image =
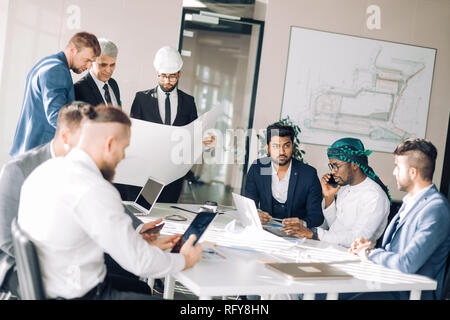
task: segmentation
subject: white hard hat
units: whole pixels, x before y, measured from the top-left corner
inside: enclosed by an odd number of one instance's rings
[[[157,72],[162,73],[170,74],[171,73],[175,73],[181,70],[183,63],[180,53],[174,48],[169,46],[166,46],[159,49],[155,56],[154,61],[154,66]]]

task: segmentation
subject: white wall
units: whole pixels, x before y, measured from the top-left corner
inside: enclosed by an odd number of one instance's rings
[[[267,3],[264,35],[254,123],[254,129],[262,129],[280,118],[288,49],[290,26],[297,26],[370,38],[404,43],[428,47],[437,48],[437,52],[426,133],[426,138],[432,141],[439,153],[433,182],[439,187],[442,174],[446,134],[448,125],[450,93],[449,87],[450,77],[450,1],[446,0],[372,0],[368,1],[358,0],[269,0]],[[389,188],[394,199],[401,199],[405,193],[397,191],[395,179],[392,175],[393,165],[393,155],[386,153],[375,152],[369,158],[369,163]],[[327,166],[326,146],[305,145],[305,160],[317,168],[319,177],[328,171]],[[381,7],[381,29],[371,31],[366,28],[366,9],[371,3]],[[253,141],[251,150],[255,150],[254,145]],[[255,159],[254,152],[250,158]]]
[[[153,63],[153,56],[162,45],[171,45],[177,48],[181,23],[182,7],[182,0],[159,1],[127,0],[63,0],[18,0],[10,1],[1,0],[0,5],[0,34],[6,43],[3,62],[1,66],[0,99],[0,166],[9,159],[9,152],[20,112],[26,75],[32,66],[43,57],[62,50],[72,35],[79,31],[89,31],[100,37],[109,38],[118,45],[119,51],[116,70],[114,76],[120,86],[123,109],[129,113],[135,92],[156,86],[157,81]],[[9,1],[9,6],[6,34],[3,38],[2,28],[4,13],[3,9]],[[72,6],[76,6],[74,11],[67,10]],[[75,75],[74,82],[81,76]],[[76,11],[78,6],[79,16]]]

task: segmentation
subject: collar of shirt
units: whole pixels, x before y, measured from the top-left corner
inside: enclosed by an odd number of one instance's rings
[[[96,77],[92,71],[92,69],[90,69],[89,72],[92,78],[96,84],[100,92],[105,104],[106,104],[105,94],[105,90],[103,88],[105,84],[107,84],[109,89],[110,94],[113,105],[117,105],[117,102],[113,91],[111,87],[108,82],[104,82],[100,80]]]
[[[272,195],[277,201],[281,203],[285,203],[287,200],[287,195],[288,191],[291,172],[292,163],[292,159],[289,164],[289,166],[283,179],[280,180],[278,177],[277,172],[274,166],[273,162],[271,162],[272,174],[272,189]]]
[[[56,156],[54,150],[53,143],[54,145],[54,139],[52,139],[50,145],[50,149],[51,159],[54,159]]]
[[[365,188],[368,183],[370,183],[369,180],[371,178],[366,177],[362,182],[356,185],[346,185],[340,188],[339,193],[338,193],[341,197],[351,192],[356,192],[360,189]]]
[[[74,147],[66,156],[66,158],[72,160],[70,161],[80,162],[84,164],[88,169],[103,177],[100,170],[97,166],[96,164],[89,154],[85,151],[77,147]]]
[[[428,191],[433,185],[434,184],[430,184],[430,185],[426,187],[417,193],[413,196],[412,196],[409,194],[407,194],[403,199],[404,204],[405,202],[405,207],[400,214],[400,221],[405,217],[414,204],[418,201],[420,197],[422,197],[424,193]]]

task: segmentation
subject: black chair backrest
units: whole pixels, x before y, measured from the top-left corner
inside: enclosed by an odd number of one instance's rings
[[[443,286],[442,291],[442,300],[450,299],[450,254],[447,259],[446,271],[445,273]]]
[[[19,226],[16,219],[14,219],[11,226],[16,263],[21,297],[22,300],[43,300],[45,297],[40,268],[37,253],[35,246],[32,242],[29,237]]]
[[[392,203],[390,207],[390,211],[388,217],[387,224],[385,229],[386,230],[387,227],[390,223],[393,217],[396,215],[402,204],[402,202],[400,201],[392,201]],[[377,241],[375,248],[380,248],[382,244],[382,242],[384,235],[385,231],[383,232],[383,233]]]

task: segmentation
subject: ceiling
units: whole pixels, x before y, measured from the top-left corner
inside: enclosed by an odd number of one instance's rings
[[[183,6],[187,8],[209,11],[222,14],[252,19],[254,12],[255,0],[194,0],[183,0]]]

